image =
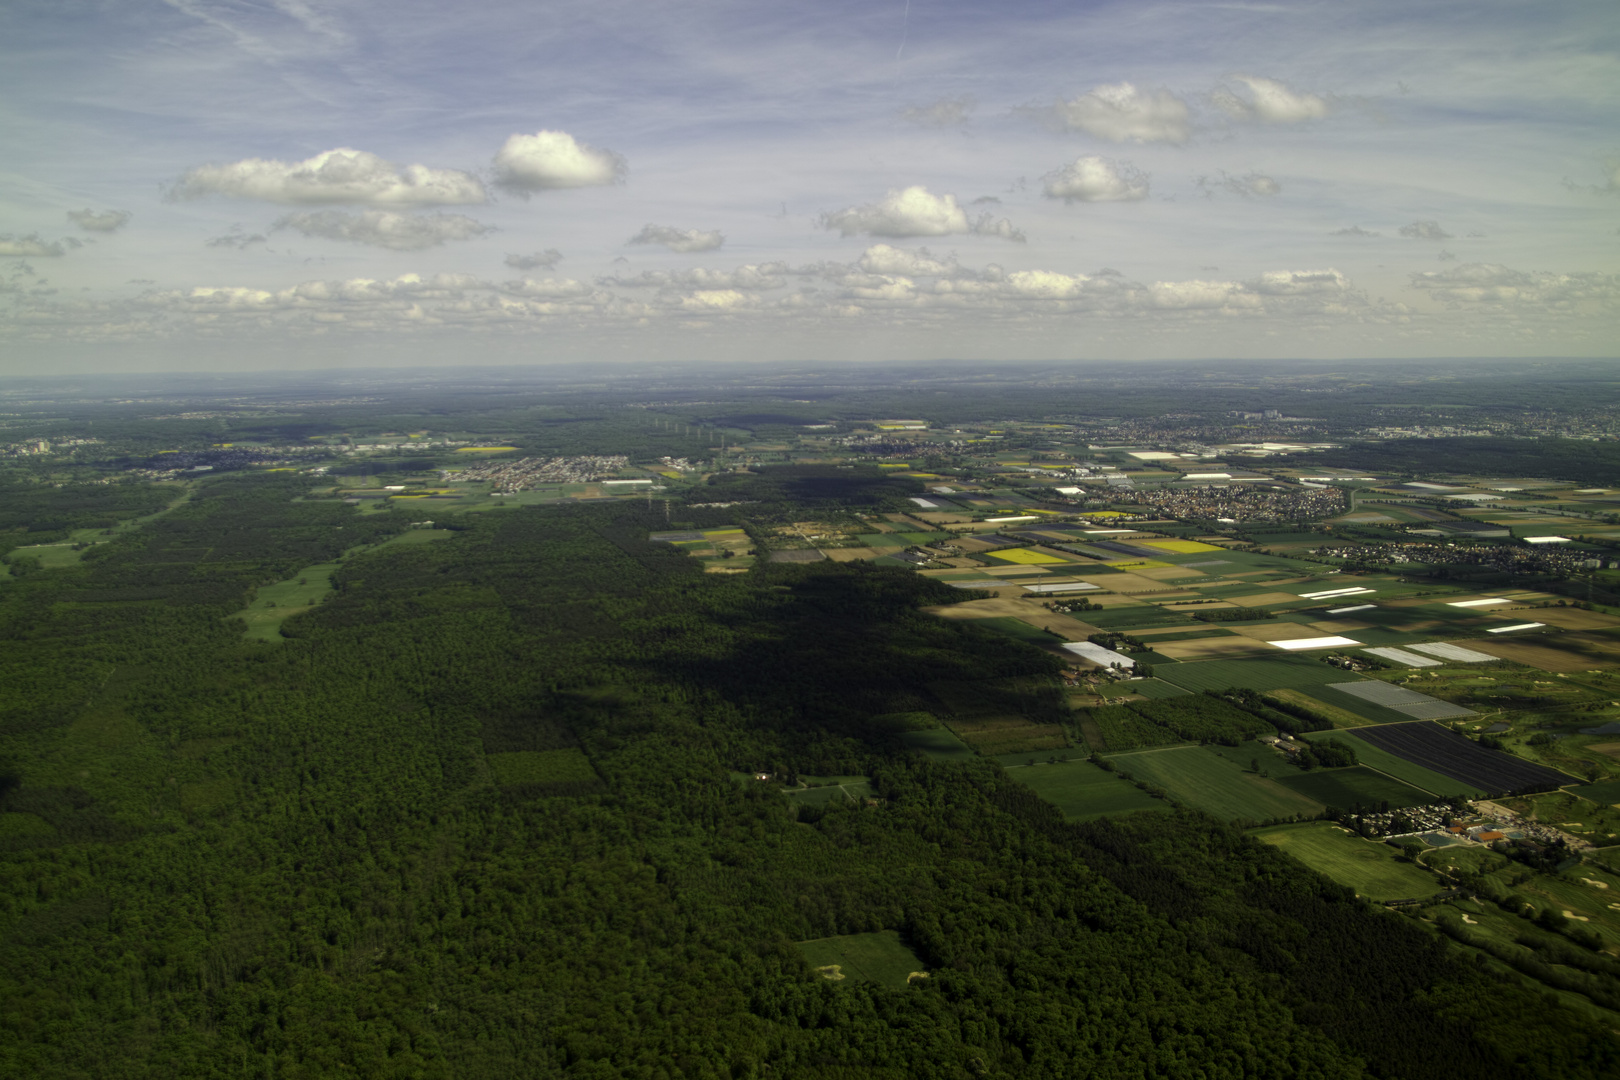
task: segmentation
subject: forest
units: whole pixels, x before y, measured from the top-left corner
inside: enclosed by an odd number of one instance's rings
[[[867,563],[762,564],[748,574],[714,574],[648,533],[667,527],[664,513],[630,502],[523,508],[449,518],[433,543],[389,544],[413,515],[307,499],[307,476],[244,472],[201,481],[184,502],[46,488],[25,515],[58,530],[158,515],[87,550],[80,562],[0,586],[0,864],[0,1074],[48,1077],[911,1077],[1607,1077],[1620,1068],[1616,1034],[1507,970],[1474,961],[1411,919],[1365,902],[1277,850],[1190,808],[1073,824],[988,759],[933,761],[909,749],[892,717],[933,709],[926,687],[1051,676],[1059,661],[1028,643],[919,610],[961,597],[942,583]],[[795,943],[893,930],[924,966],[904,985],[823,978]],[[805,471],[778,480],[727,482],[715,496],[864,505],[914,489],[871,470]],[[1202,694],[1120,712],[1169,738],[1220,740],[1260,729],[1242,703]],[[246,638],[236,616],[257,588],[336,561],[328,598],[284,622],[278,644]],[[862,777],[870,796],[811,807],[782,796],[784,777]],[[729,523],[727,509],[684,508],[697,528]]]

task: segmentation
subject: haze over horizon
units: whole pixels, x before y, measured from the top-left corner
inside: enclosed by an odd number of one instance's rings
[[[0,14],[0,347],[0,375],[531,362],[917,360],[946,355],[993,359],[1607,356],[1620,338],[1620,159],[1617,30],[1610,5],[1229,3],[1035,4],[1004,10],[921,0],[799,9],[722,3],[553,5],[543,12],[505,2],[454,12],[419,3],[170,0],[126,5],[19,2]]]

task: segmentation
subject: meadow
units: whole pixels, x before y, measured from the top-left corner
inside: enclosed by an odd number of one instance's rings
[[[924,963],[895,930],[881,931],[831,937],[800,942],[797,946],[806,963],[825,979],[833,982],[866,981],[889,987],[904,987],[914,978],[926,977]]]
[[[1429,897],[1442,890],[1443,884],[1435,875],[1401,859],[1400,853],[1395,847],[1381,842],[1364,840],[1331,823],[1307,823],[1254,830],[1251,835],[1288,853],[1310,868],[1374,901]]]

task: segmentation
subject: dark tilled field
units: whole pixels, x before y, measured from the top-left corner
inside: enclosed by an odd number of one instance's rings
[[[1343,734],[1360,739],[1406,760],[1472,786],[1494,793],[1503,793],[1528,787],[1571,783],[1573,778],[1555,770],[1485,748],[1429,720],[1346,730]]]

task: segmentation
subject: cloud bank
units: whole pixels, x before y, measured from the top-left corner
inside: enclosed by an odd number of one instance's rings
[[[470,173],[415,164],[401,167],[372,153],[341,147],[298,162],[251,158],[227,164],[202,166],[189,171],[170,189],[169,200],[186,200],[218,195],[290,205],[353,204],[380,206],[468,205],[487,202],[488,195],[482,182]]]

